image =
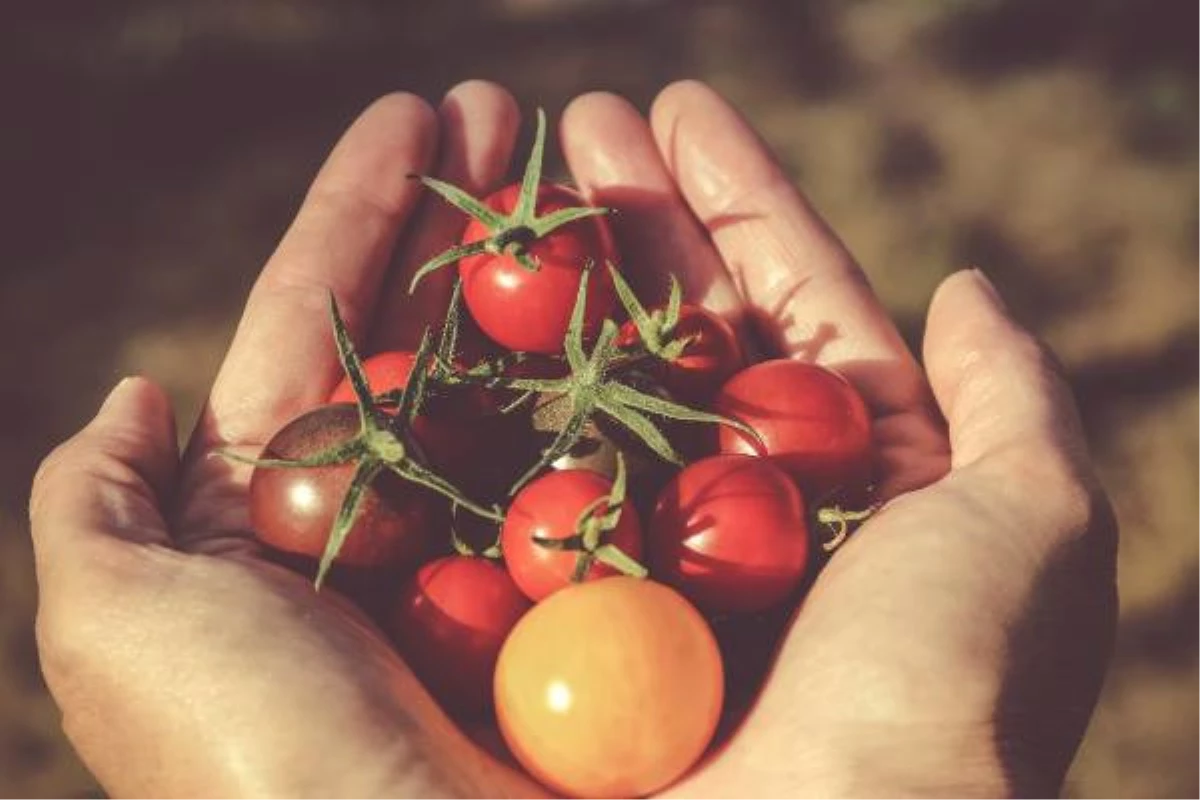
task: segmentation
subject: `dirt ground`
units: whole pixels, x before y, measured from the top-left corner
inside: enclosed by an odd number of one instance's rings
[[[82,424],[117,377],[145,373],[167,386],[188,429],[231,333],[242,299],[329,145],[355,112],[380,92],[403,87],[434,100],[461,78],[488,77],[511,86],[527,110],[540,103],[553,115],[576,93],[599,88],[619,91],[644,108],[658,87],[678,77],[710,80],[750,116],[859,259],[912,342],[919,339],[924,308],[939,278],[972,262],[992,274],[1017,314],[1057,348],[1077,388],[1096,457],[1122,521],[1120,637],[1101,705],[1068,781],[1069,796],[1198,796],[1197,772],[1197,451],[1197,7],[1194,0],[908,0],[707,2],[560,0],[487,3],[241,0],[111,0],[105,3],[10,2],[0,39],[0,173],[3,177],[0,285],[0,427],[0,796],[92,796],[99,791],[63,741],[56,712],[41,683],[32,632],[35,592],[23,505],[37,459]]]

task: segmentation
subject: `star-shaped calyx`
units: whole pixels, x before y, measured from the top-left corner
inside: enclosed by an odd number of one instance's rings
[[[540,546],[552,550],[576,553],[576,561],[571,580],[576,583],[584,580],[594,562],[603,563],[623,574],[639,578],[647,577],[648,569],[607,539],[609,534],[618,527],[626,498],[627,474],[623,456],[618,453],[616,470],[610,492],[587,505],[579,514],[572,534],[562,538],[535,536],[532,540]]]
[[[537,393],[559,394],[570,406],[570,414],[550,445],[543,451],[541,457],[511,488],[511,496],[541,471],[572,450],[583,436],[588,422],[598,413],[625,428],[662,459],[680,466],[684,460],[648,415],[688,422],[728,425],[757,441],[757,434],[744,423],[643,392],[619,380],[620,372],[616,368],[625,358],[616,342],[619,327],[610,319],[606,319],[590,354],[584,350],[583,333],[587,286],[591,270],[586,269],[581,280],[563,348],[570,374],[560,378],[473,377],[470,373],[461,374],[459,379],[474,380],[523,392],[527,397]]]
[[[530,271],[538,271],[537,259],[528,252],[531,244],[567,224],[583,218],[607,214],[611,210],[603,207],[585,206],[562,208],[542,216],[536,214],[537,196],[541,183],[547,120],[544,111],[539,108],[536,115],[536,130],[533,148],[525,169],[516,203],[511,213],[506,215],[489,207],[486,203],[452,184],[427,176],[414,176],[449,203],[482,224],[488,231],[487,237],[449,248],[422,265],[413,276],[409,289],[410,294],[425,276],[434,271],[468,257],[485,253],[497,255],[511,255],[521,266]]]
[[[679,322],[682,308],[682,286],[673,273],[669,275],[670,287],[666,307],[649,312],[613,264],[606,264],[618,297],[627,314],[636,327],[639,340],[629,355],[637,358],[640,350],[665,362],[670,362],[680,357],[694,337],[676,335],[676,328]]]

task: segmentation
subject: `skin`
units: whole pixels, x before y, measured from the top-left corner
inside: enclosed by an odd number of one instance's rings
[[[727,746],[669,791],[687,796],[1056,794],[1096,701],[1114,633],[1116,525],[1089,461],[1074,404],[1052,356],[1012,319],[982,273],[964,270],[949,277],[931,300],[921,370],[855,264],[738,113],[702,83],[682,82],[665,88],[646,119],[620,97],[597,93],[574,100],[561,119],[562,148],[575,179],[593,201],[631,209],[613,221],[627,263],[678,267],[690,298],[732,318],[769,355],[814,359],[847,374],[871,407],[886,505],[830,561],[786,635],[761,699]],[[34,482],[31,513],[40,595],[38,630],[43,669],[69,738],[111,795],[439,796],[536,794],[539,788],[476,748],[437,710],[378,632],[331,594],[314,595],[304,581],[260,560],[248,531],[245,496],[249,472],[208,456],[215,447],[238,446],[252,454],[282,423],[327,395],[339,376],[324,311],[327,289],[335,290],[353,332],[375,349],[412,345],[441,284],[422,286],[415,307],[400,297],[413,265],[450,242],[456,225],[448,210],[421,203],[407,173],[431,170],[478,193],[495,187],[509,158],[518,119],[512,97],[494,85],[474,82],[453,89],[437,114],[412,95],[380,99],[352,126],[322,169],[299,215],[254,287],[205,412],[182,458],[176,451],[170,402],[149,380],[121,382],[91,424],[48,456]],[[385,275],[398,236],[409,224],[416,233],[402,241],[394,275]],[[813,343],[824,322],[839,333],[819,349]],[[632,278],[661,286],[649,272]]]

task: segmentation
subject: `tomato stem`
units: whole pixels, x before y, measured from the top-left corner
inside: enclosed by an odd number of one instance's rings
[[[572,414],[537,462],[520,477],[510,490],[510,497],[541,471],[571,451],[582,435],[586,425],[598,411],[630,432],[666,463],[681,465],[684,460],[664,434],[646,414],[686,422],[727,425],[761,445],[761,439],[751,427],[735,419],[696,409],[643,392],[619,380],[612,366],[626,357],[616,345],[617,325],[606,318],[590,355],[586,352],[582,337],[589,272],[586,268],[581,278],[564,343],[564,353],[571,372],[565,378],[547,380],[495,377],[488,384],[509,388],[561,394],[569,398]]]
[[[339,509],[320,561],[314,584],[314,589],[320,589],[328,572],[354,524],[359,508],[368,487],[382,469],[382,463],[369,458],[359,463]]]
[[[842,545],[848,537],[850,532],[850,523],[860,523],[866,520],[878,510],[878,506],[872,505],[867,508],[856,511],[842,509],[838,506],[826,507],[819,509],[817,515],[818,522],[834,530],[832,538],[823,543],[822,547],[825,552],[832,552]]]

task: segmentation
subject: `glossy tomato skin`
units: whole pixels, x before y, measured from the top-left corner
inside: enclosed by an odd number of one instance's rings
[[[837,372],[814,364],[783,359],[757,363],[739,372],[724,384],[713,402],[713,410],[746,423],[758,433],[766,448],[762,453],[749,437],[727,426],[719,427],[718,448],[721,453],[764,454],[791,476],[810,498],[818,501],[834,492],[853,493],[871,480],[872,454],[871,416],[863,400],[851,384]]]
[[[653,372],[674,397],[686,403],[703,404],[710,400],[727,379],[741,369],[745,359],[734,328],[726,319],[700,306],[685,304],[680,308],[680,317],[672,335],[682,338],[687,337],[693,338],[680,356],[669,362],[660,361],[654,362]],[[622,326],[617,342],[623,346],[635,345],[641,338],[634,321],[630,320]]]
[[[409,351],[385,351],[367,358],[362,363],[363,371],[372,392],[376,395],[400,389],[407,385],[415,362],[415,354]],[[356,397],[348,377],[343,377],[327,399],[331,403],[355,403]]]
[[[598,473],[583,469],[568,469],[545,473],[520,490],[508,509],[501,531],[501,549],[510,573],[517,585],[531,600],[538,601],[571,584],[579,553],[551,549],[538,544],[533,538],[563,539],[575,534],[577,521],[586,507],[611,493],[612,481]],[[642,532],[637,513],[630,501],[625,499],[617,527],[602,538],[602,542],[611,543],[636,561],[642,557]],[[584,575],[584,582],[619,575],[617,570],[595,560]]]
[[[718,614],[760,612],[782,603],[801,583],[808,567],[810,544],[804,499],[789,477],[766,459],[742,455],[718,455],[692,463],[679,472],[661,494],[649,524],[647,552],[652,577],[673,586],[705,613]]]
[[[477,325],[487,336],[510,350],[552,354],[561,352],[583,269],[592,263],[585,313],[585,336],[595,336],[603,320],[616,307],[616,296],[605,262],[619,263],[608,223],[601,217],[590,217],[566,224],[528,246],[528,254],[541,266],[535,271],[528,271],[509,255],[481,254],[462,259],[459,265],[465,303]],[[540,185],[535,208],[539,216],[563,208],[584,205],[580,197],[569,188],[554,184]],[[486,198],[488,207],[509,214],[515,206],[520,186],[513,184]],[[471,220],[461,239],[466,244],[490,237],[484,224]]]
[[[351,481],[355,467],[353,463],[321,467],[258,467],[253,471],[249,489],[250,521],[260,540],[277,550],[318,559],[323,554],[334,520]],[[335,563],[348,566],[370,567],[414,565],[427,554],[432,530],[442,530],[446,504],[435,495],[384,470],[366,491],[356,520]],[[358,410],[348,403],[320,406],[290,421],[274,435],[261,454],[263,458],[298,459],[353,438],[360,430]]]
[[[492,707],[494,670],[501,647],[513,627],[532,605],[516,586],[503,567],[484,558],[452,555],[424,564],[406,584],[397,599],[390,618],[390,629],[402,655],[418,677],[445,708],[456,716],[471,718],[483,715]]]
[[[649,795],[678,779],[701,757],[715,730],[723,699],[722,663],[714,637],[703,617],[673,589],[652,581],[623,576],[572,585],[538,604],[515,626],[500,654],[495,676],[496,709],[501,731],[516,759],[536,778],[558,793],[583,797],[639,797]]]

